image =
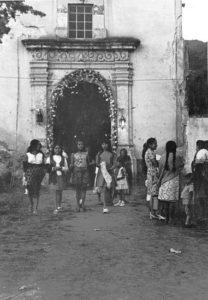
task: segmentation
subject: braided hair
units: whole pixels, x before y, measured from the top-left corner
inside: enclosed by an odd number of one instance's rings
[[[176,170],[176,152],[177,146],[175,142],[173,141],[168,141],[166,144],[166,157],[165,166],[165,170],[170,170],[168,162],[170,152],[171,153],[173,153],[173,166],[172,171],[175,172]]]

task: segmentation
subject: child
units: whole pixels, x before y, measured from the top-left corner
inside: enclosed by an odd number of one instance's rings
[[[63,154],[63,151],[59,145],[56,145],[53,150],[51,156],[47,158],[46,163],[49,167],[49,182],[51,189],[55,190],[56,192],[56,203],[54,212],[54,215],[57,215],[60,210],[62,209],[61,205],[62,201],[62,194],[63,190],[65,187],[65,177],[64,179],[65,174],[68,170],[68,166],[66,158]]]
[[[189,226],[190,224],[190,220],[193,215],[193,180],[192,173],[187,173],[185,177],[185,186],[181,194],[182,204],[184,205],[186,216],[185,226]]]
[[[114,167],[114,158],[113,154],[109,151],[109,146],[108,141],[104,140],[101,145],[103,151],[98,153],[96,157],[96,164],[99,169],[98,168],[97,180],[96,185],[99,189],[103,199],[103,213],[108,213],[109,211],[107,207],[109,205],[113,205],[112,189],[113,183],[113,179],[112,175]]]
[[[125,206],[125,194],[128,189],[127,175],[126,170],[124,167],[124,163],[121,157],[117,159],[117,163],[119,170],[118,168],[117,181],[117,185],[116,189],[118,190],[119,198],[120,198],[119,201],[113,206],[121,206],[121,207]]]
[[[85,201],[87,188],[89,186],[90,182],[88,167],[89,167],[89,161],[88,152],[84,150],[84,143],[82,140],[78,140],[77,144],[78,152],[72,154],[71,157],[71,163],[70,167],[73,171],[73,183],[75,186],[76,190],[77,210],[79,213],[80,211],[81,206],[84,212],[85,211],[86,211],[85,205]]]

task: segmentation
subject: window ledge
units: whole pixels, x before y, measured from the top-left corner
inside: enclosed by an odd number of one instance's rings
[[[94,39],[83,39],[77,40],[79,39],[59,38],[52,38],[26,39],[22,40],[22,42],[28,50],[43,49],[54,49],[77,50],[121,50],[134,51],[140,44],[140,40],[134,38],[124,37],[110,37],[112,38]]]

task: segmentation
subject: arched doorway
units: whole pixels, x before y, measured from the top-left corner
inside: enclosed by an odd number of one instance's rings
[[[117,122],[116,120],[117,114],[115,102],[112,93],[112,91],[105,79],[99,73],[92,70],[81,69],[66,75],[59,83],[52,94],[50,109],[48,120],[48,145],[50,149],[55,143],[62,144],[68,153],[75,151],[75,145],[77,138],[82,138],[91,149],[93,157],[98,150],[100,144],[104,137],[108,137],[111,142],[113,150],[115,151],[117,147]]]

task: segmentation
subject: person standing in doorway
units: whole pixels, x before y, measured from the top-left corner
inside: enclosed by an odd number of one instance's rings
[[[34,139],[30,142],[30,146],[28,147],[26,155],[24,156],[23,163],[23,168],[25,181],[25,185],[28,191],[28,195],[30,202],[30,207],[29,211],[35,215],[37,215],[38,208],[39,204],[39,200],[41,183],[45,175],[44,155],[41,149],[42,146],[39,140]],[[36,198],[36,205],[34,209],[34,206],[34,198]]]
[[[104,140],[101,145],[102,149],[102,151],[97,154],[96,159],[96,164],[99,169],[98,168],[97,180],[96,184],[100,191],[103,204],[103,213],[107,213],[109,212],[108,205],[113,205],[113,179],[114,161],[114,157],[113,153],[109,151],[109,145],[108,141]]]
[[[72,154],[71,157],[71,161],[70,168],[73,172],[72,176],[72,181],[75,186],[76,192],[77,207],[77,211],[80,212],[80,208],[82,208],[84,212],[85,210],[86,212],[85,204],[86,194],[87,188],[88,188],[90,184],[89,171],[88,169],[89,165],[89,160],[88,153],[85,149],[84,143],[82,140],[78,140],[77,143],[77,147],[78,151],[77,152]]]

